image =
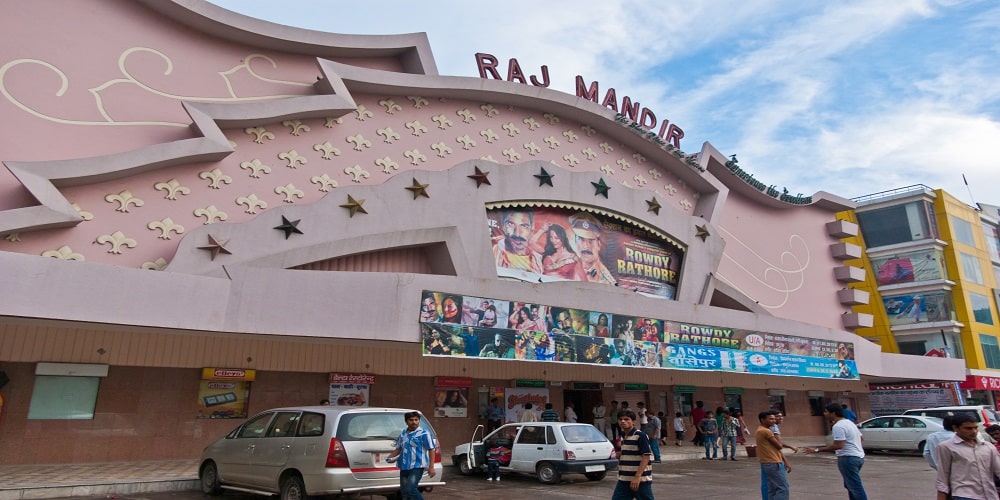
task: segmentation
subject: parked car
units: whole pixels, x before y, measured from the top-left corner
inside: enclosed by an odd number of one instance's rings
[[[979,425],[979,434],[981,438],[987,442],[993,443],[992,438],[985,432],[985,428],[990,425],[1000,423],[1000,417],[996,411],[989,405],[968,405],[964,406],[950,406],[905,410],[902,415],[921,415],[942,418],[949,415],[955,415],[959,413],[966,413],[970,414],[975,418]]]
[[[200,460],[199,474],[202,490],[207,494],[218,494],[227,489],[270,495],[280,495],[283,500],[305,498],[309,495],[324,495],[377,493],[391,499],[399,499],[399,470],[395,465],[387,462],[386,458],[394,449],[394,441],[406,426],[404,414],[412,410],[388,408],[312,406],[271,409],[255,415],[220,439],[205,448]],[[436,456],[434,479],[424,474],[419,483],[424,491],[443,484],[440,454]],[[429,422],[421,415],[420,426],[437,438]]]
[[[872,418],[861,422],[858,425],[863,437],[862,445],[866,451],[879,450],[908,451],[922,452],[928,435],[944,429],[940,418],[914,415],[892,415]],[[827,435],[827,445],[832,444],[833,440],[832,435]]]
[[[507,423],[479,440],[483,432],[483,426],[478,426],[469,442],[458,446],[453,455],[453,461],[463,475],[471,475],[486,469],[486,448],[499,447],[505,452],[500,461],[500,471],[534,473],[543,484],[554,484],[559,482],[563,474],[573,473],[584,474],[590,481],[601,481],[607,472],[617,470],[618,462],[614,446],[605,435],[589,424],[556,422]]]

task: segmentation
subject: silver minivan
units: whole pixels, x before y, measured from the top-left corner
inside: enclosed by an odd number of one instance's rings
[[[199,473],[202,489],[207,494],[219,494],[225,489],[270,495],[279,494],[282,499],[298,499],[313,495],[327,495],[373,493],[392,499],[399,499],[399,471],[395,464],[387,462],[386,458],[394,449],[394,442],[406,426],[404,414],[413,410],[390,408],[311,406],[270,409],[255,415],[222,438],[206,447],[200,460]],[[420,482],[420,488],[425,491],[444,483],[441,479],[443,470],[439,452],[434,464],[436,475],[433,479],[425,473]],[[436,443],[437,437],[429,422],[421,415],[421,427],[431,433]]]

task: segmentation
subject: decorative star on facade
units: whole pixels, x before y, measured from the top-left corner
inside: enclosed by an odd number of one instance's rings
[[[224,247],[230,240],[217,241],[212,234],[208,234],[209,245],[197,247],[198,249],[209,250],[211,253],[211,260],[213,261],[220,253],[231,254],[231,251],[230,251]]]
[[[647,206],[647,211],[652,212],[657,215],[659,215],[659,211],[661,206],[654,196],[651,200],[646,200]]]
[[[286,240],[291,236],[289,235],[293,233],[300,234],[305,234],[296,227],[301,220],[289,221],[283,214],[282,216],[282,224],[278,226],[274,227],[274,229],[284,231]]]
[[[356,200],[352,196],[348,195],[348,203],[343,204],[339,205],[350,210],[350,217],[352,217],[359,212],[365,214],[369,214],[363,207],[364,199]]]
[[[539,181],[539,187],[545,185],[549,185],[550,187],[554,187],[552,179],[555,175],[548,173],[542,166],[540,173],[534,175]]]
[[[467,176],[468,177],[475,180],[478,189],[482,184],[491,185],[491,184],[488,178],[489,172],[483,172],[479,167],[475,167],[475,174]]]
[[[412,192],[414,200],[421,196],[429,198],[429,194],[427,192],[427,187],[429,187],[429,184],[422,184],[418,182],[414,177],[410,186],[404,188]]]
[[[602,195],[607,199],[610,188],[606,183],[602,177],[599,182],[591,182],[595,189],[595,196]]]
[[[699,238],[704,242],[710,236],[710,232],[708,230],[706,225],[697,225],[696,228],[696,232],[695,236]]]

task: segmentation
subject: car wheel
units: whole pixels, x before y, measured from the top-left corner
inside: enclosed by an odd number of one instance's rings
[[[285,480],[281,485],[281,500],[303,500],[308,498],[302,479],[298,476],[293,475],[285,479]]]
[[[918,445],[917,449],[918,453],[923,453],[926,443],[926,441],[921,441]]]
[[[591,481],[599,481],[603,480],[606,476],[606,471],[601,471],[599,472],[593,472],[585,473],[586,478]]]
[[[537,471],[536,471],[540,481],[544,484],[557,484],[560,480],[560,474],[556,469],[552,463],[544,462],[537,466]]]
[[[217,467],[215,463],[209,460],[201,469],[199,473],[199,480],[200,478],[202,492],[207,495],[218,495],[222,493],[222,491],[218,475]]]
[[[476,470],[472,467],[470,463],[467,455],[460,455],[456,460],[461,474],[466,476],[470,476],[475,474]]]

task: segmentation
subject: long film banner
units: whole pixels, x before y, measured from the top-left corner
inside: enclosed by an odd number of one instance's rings
[[[429,356],[458,356],[503,359],[733,372],[819,378],[859,379],[852,343],[702,325],[521,302],[445,293],[425,290],[421,298],[420,323],[423,353]]]

